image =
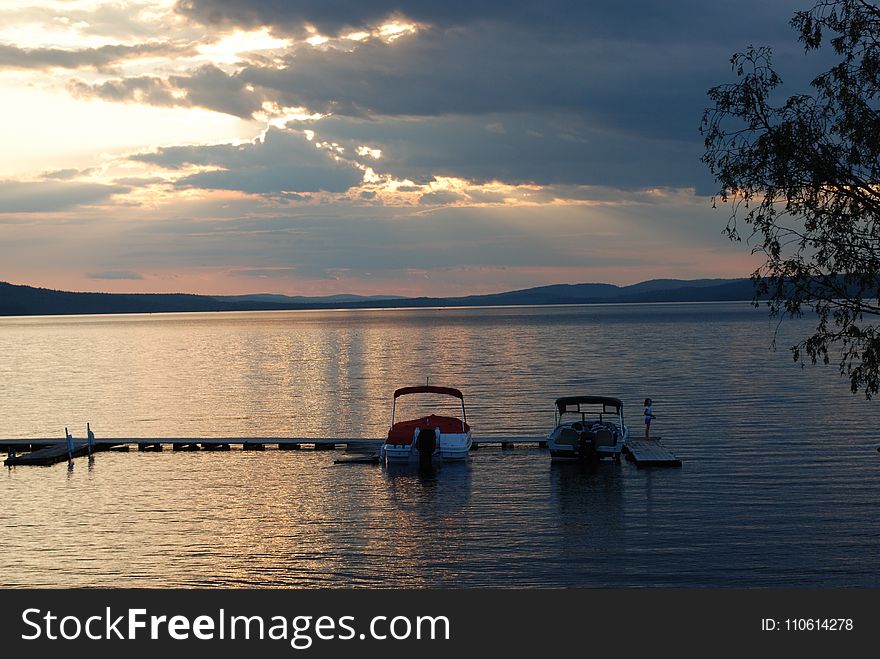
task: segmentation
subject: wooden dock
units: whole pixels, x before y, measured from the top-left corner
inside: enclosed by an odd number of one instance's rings
[[[349,452],[365,452],[378,449],[384,438],[344,437],[325,438],[287,437],[154,438],[102,438],[93,440],[93,452],[109,450],[122,450],[135,445],[139,451],[162,451],[164,447],[170,447],[172,451],[228,450],[234,445],[246,451],[263,451],[269,445],[275,446],[280,450],[296,450],[307,446],[317,451],[343,448]],[[0,440],[0,451],[6,451],[9,456],[3,463],[7,466],[31,465],[47,466],[68,460],[67,444],[65,438],[38,438],[34,439],[10,439]],[[496,445],[506,450],[522,444],[545,446],[545,437],[491,437],[493,438],[473,438],[473,448],[477,449],[484,445]],[[85,440],[74,440],[73,458],[88,454],[88,446]]]
[[[649,439],[629,437],[623,448],[628,460],[634,462],[639,468],[646,467],[682,467],[681,461],[661,443],[660,437]]]
[[[384,440],[380,438],[346,437],[325,438],[291,437],[253,437],[181,438],[103,438],[94,440],[92,451],[123,450],[135,445],[139,451],[160,451],[165,447],[170,447],[173,451],[228,450],[234,445],[246,451],[263,451],[271,444],[281,450],[294,450],[309,446],[314,450],[331,450],[342,448],[351,453],[376,451]],[[43,438],[39,439],[28,439],[0,440],[0,451],[5,451],[10,455],[4,462],[5,466],[34,465],[47,466],[68,460],[68,450],[66,440],[62,438]],[[681,467],[681,461],[661,443],[659,438],[653,439],[629,438],[623,448],[627,458],[639,467]],[[546,448],[546,437],[473,437],[473,450],[488,445],[498,446],[502,449],[511,449],[518,445],[532,445]],[[84,439],[74,440],[72,458],[88,454],[88,444]]]

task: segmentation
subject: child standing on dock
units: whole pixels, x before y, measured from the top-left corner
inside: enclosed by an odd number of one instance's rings
[[[645,407],[644,411],[645,423],[645,438],[648,439],[650,430],[651,421],[656,418],[653,412],[652,400],[650,398],[646,398],[644,402]]]

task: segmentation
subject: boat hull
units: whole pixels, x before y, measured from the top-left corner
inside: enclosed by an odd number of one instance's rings
[[[559,426],[547,436],[547,446],[552,460],[567,461],[601,460],[605,459],[619,460],[629,432],[625,427],[623,432],[614,436],[612,443],[597,446],[593,441],[576,441],[571,439],[567,440],[561,431],[565,430],[565,426]]]
[[[418,450],[410,446],[403,447],[384,445],[382,448],[382,454],[387,463],[403,463],[418,462],[420,458]]]
[[[440,434],[439,447],[440,458],[445,461],[459,461],[468,459],[472,443],[471,432],[466,433],[446,434]]]
[[[619,449],[609,450],[600,450],[590,453],[589,452],[583,453],[577,450],[561,449],[550,449],[551,459],[555,461],[573,461],[596,460],[608,459],[619,460],[622,450],[622,444]]]
[[[437,446],[431,453],[431,460],[456,461],[462,461],[468,459],[472,444],[471,432],[466,433],[440,434]],[[408,445],[396,445],[387,443],[383,444],[380,455],[384,456],[385,461],[389,463],[413,463],[421,461],[421,455],[415,441]]]

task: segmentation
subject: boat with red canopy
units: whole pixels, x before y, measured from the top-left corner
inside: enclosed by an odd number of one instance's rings
[[[408,462],[413,461],[428,462],[436,458],[444,460],[466,460],[472,444],[471,430],[467,422],[463,393],[456,388],[425,385],[396,389],[393,398],[391,423],[387,437],[381,449],[381,456],[388,462]],[[461,418],[432,413],[412,419],[399,421],[395,421],[398,399],[404,396],[416,395],[427,394],[453,397],[459,399],[461,404]]]

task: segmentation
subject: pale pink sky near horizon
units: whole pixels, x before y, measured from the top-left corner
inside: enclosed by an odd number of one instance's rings
[[[625,285],[656,278],[746,278],[760,262],[747,245],[732,243],[723,235],[729,209],[711,206],[712,181],[700,161],[699,121],[707,87],[729,79],[728,56],[753,38],[785,39],[792,2],[768,8],[755,1],[763,27],[730,21],[712,38],[694,32],[724,16],[723,7],[643,5],[650,14],[629,16],[605,0],[538,11],[534,2],[441,5],[380,1],[336,8],[311,0],[283,5],[233,0],[196,0],[181,6],[174,0],[11,0],[0,7],[0,141],[0,281],[73,291],[323,295],[339,293],[448,296],[496,292],[557,283],[599,282]],[[667,34],[659,34],[652,21],[668,22]]]

